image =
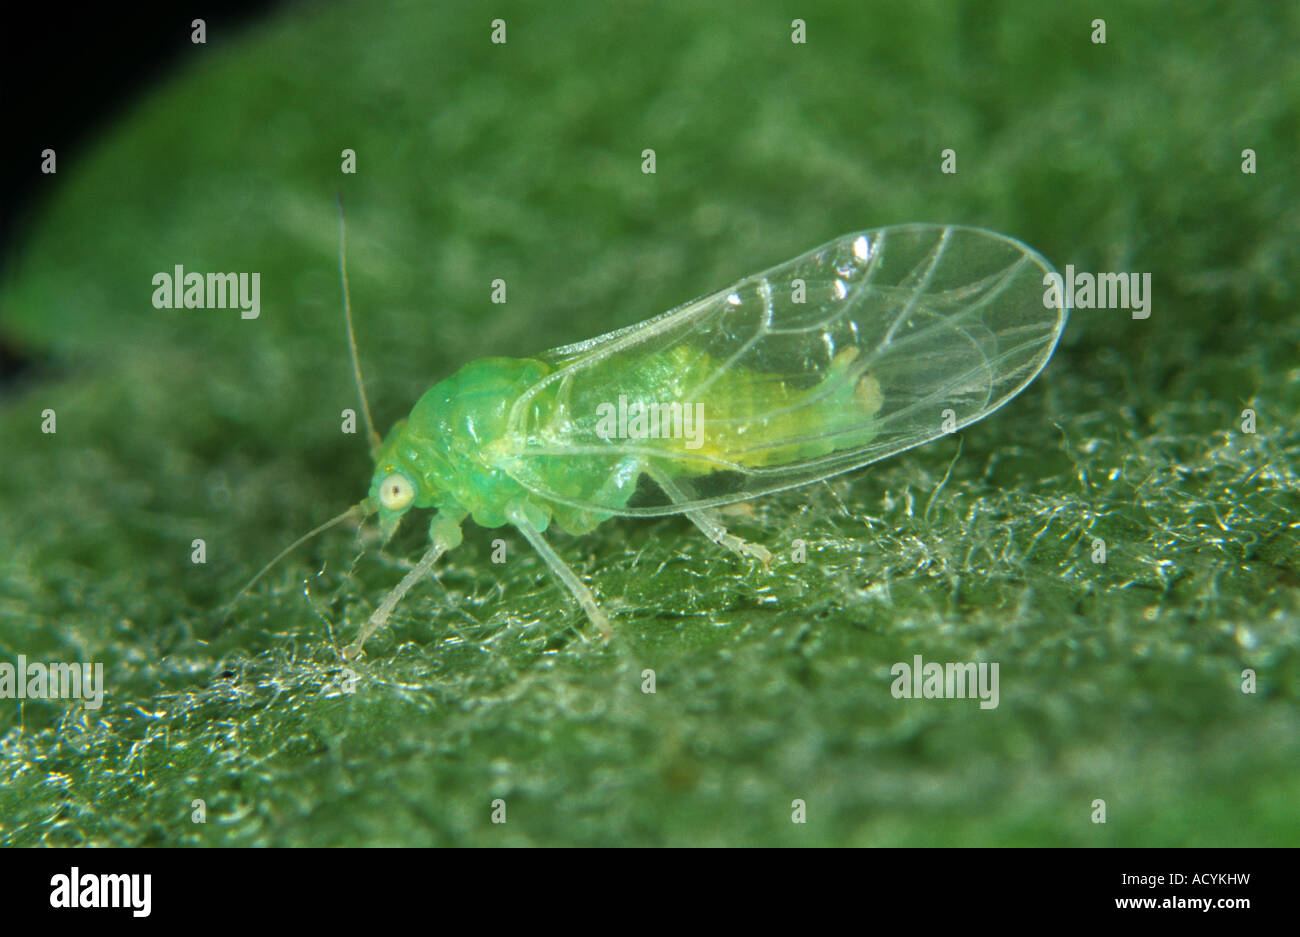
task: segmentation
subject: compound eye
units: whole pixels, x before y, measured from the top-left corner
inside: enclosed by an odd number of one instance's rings
[[[414,499],[415,493],[415,488],[408,478],[402,474],[395,472],[387,476],[383,481],[380,487],[379,494],[382,506],[389,511],[401,511],[406,509]]]

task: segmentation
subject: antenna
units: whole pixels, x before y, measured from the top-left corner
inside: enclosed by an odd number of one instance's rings
[[[321,533],[355,516],[366,517],[375,512],[372,502],[367,498],[300,537],[284,549],[262,568],[231,600],[228,607],[232,607],[269,571],[282,559],[299,546]]]
[[[354,375],[372,454],[379,448],[381,441],[374,427],[360,369],[351,311],[346,262],[345,220],[342,197],[340,192],[337,196],[340,228],[339,241],[339,265],[343,292],[345,316],[348,341]]]

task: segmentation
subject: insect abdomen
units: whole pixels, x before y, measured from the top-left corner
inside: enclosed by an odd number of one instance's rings
[[[729,462],[748,467],[775,466],[824,455],[835,450],[864,445],[874,434],[872,419],[881,406],[881,391],[874,377],[852,366],[859,352],[850,346],[835,356],[820,383],[800,389],[773,375],[733,366],[720,372],[716,362],[705,356],[693,355],[689,367],[693,373],[717,375],[697,401],[685,401],[685,407],[697,405],[704,418],[698,444],[692,452],[690,440],[664,439],[661,444],[685,449],[686,460],[673,463],[673,475],[696,475],[716,471],[717,462]],[[673,357],[686,358],[690,350],[675,350]]]

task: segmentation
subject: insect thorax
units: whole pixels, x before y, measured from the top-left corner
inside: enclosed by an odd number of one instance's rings
[[[513,501],[527,497],[527,491],[502,470],[492,454],[505,437],[510,407],[521,394],[549,371],[545,364],[532,359],[488,358],[473,361],[427,391],[416,403],[407,419],[395,425],[377,451],[372,497],[385,474],[400,469],[417,487],[412,507],[431,508],[453,515],[470,514],[481,526],[496,527],[506,523],[504,508]]]

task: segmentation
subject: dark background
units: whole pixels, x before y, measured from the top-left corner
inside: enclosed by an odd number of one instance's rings
[[[260,17],[281,4],[265,0],[210,3],[179,9],[172,3],[147,2],[106,6],[99,4],[64,6],[56,4],[28,4],[26,20],[7,29],[6,48],[0,69],[6,94],[7,145],[3,150],[3,189],[0,196],[0,275],[4,274],[14,250],[21,245],[25,220],[38,211],[47,192],[101,134],[108,131],[139,94],[168,77],[183,50],[191,44],[191,22],[196,18],[206,19],[209,45],[234,39]],[[49,146],[56,150],[60,173],[52,177],[40,172],[40,152]]]

